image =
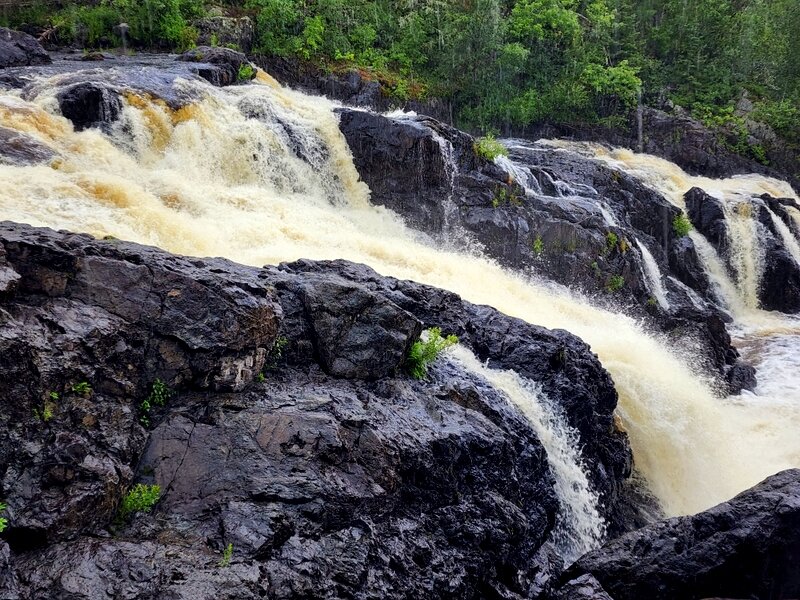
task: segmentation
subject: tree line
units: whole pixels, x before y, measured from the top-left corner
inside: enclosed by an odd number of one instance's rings
[[[710,125],[737,125],[734,107],[745,95],[754,108],[753,117],[766,123],[791,143],[800,144],[800,2],[796,0],[250,0],[222,3],[229,13],[252,16],[256,24],[257,53],[308,60],[326,69],[357,68],[383,82],[388,92],[402,99],[436,96],[451,101],[457,125],[484,131],[518,129],[542,122],[622,124],[641,96],[649,103],[662,105],[668,101],[683,106]],[[133,44],[181,49],[191,46],[197,37],[191,23],[212,8],[201,0],[102,0],[92,3],[61,3],[58,9],[45,5],[7,12],[2,17],[7,25],[38,21],[60,29],[61,37],[78,36],[89,46],[115,42],[114,26],[123,20],[130,25]]]

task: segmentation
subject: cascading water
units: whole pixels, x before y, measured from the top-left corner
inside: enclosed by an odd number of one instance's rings
[[[568,426],[566,419],[535,383],[521,377],[513,371],[493,370],[480,363],[474,355],[462,346],[457,346],[451,350],[454,359],[467,370],[485,379],[498,390],[529,419],[547,453],[549,465],[556,482],[556,490],[560,505],[556,526],[552,535],[552,540],[561,557],[569,564],[582,555],[598,546],[604,534],[605,524],[598,510],[599,497],[592,489],[581,459],[578,432]]]
[[[785,247],[790,253],[796,262],[800,265],[800,243],[798,240],[788,227],[768,206],[766,209],[776,230],[778,233]]]
[[[655,259],[646,246],[642,244],[640,240],[636,239],[636,243],[642,255],[644,271],[648,282],[648,288],[653,296],[661,307],[666,310],[669,306],[666,289],[664,288],[662,274]]]
[[[197,81],[179,83],[199,99],[177,110],[142,96],[127,96],[121,121],[107,134],[94,129],[78,133],[58,114],[53,97],[57,80],[40,80],[41,94],[33,101],[22,101],[15,91],[0,92],[0,125],[28,133],[58,155],[50,164],[0,167],[0,218],[153,244],[181,254],[225,257],[254,266],[298,259],[345,259],[370,265],[381,273],[449,289],[476,303],[490,304],[508,314],[548,327],[568,329],[588,342],[612,376],[620,395],[619,413],[630,436],[637,466],[669,515],[695,512],[727,499],[778,470],[800,465],[800,408],[794,403],[762,399],[757,403],[720,401],[687,364],[692,361],[673,355],[669,342],[648,334],[631,318],[596,308],[583,299],[510,273],[484,258],[447,251],[427,245],[392,212],[369,204],[369,190],[361,183],[329,102],[283,89],[262,72],[254,84],[218,89]]]

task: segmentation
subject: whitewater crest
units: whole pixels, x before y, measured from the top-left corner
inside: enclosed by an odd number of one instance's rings
[[[676,356],[663,338],[646,333],[635,319],[596,307],[583,298],[505,270],[488,259],[439,248],[405,226],[397,214],[369,203],[369,189],[360,181],[331,102],[282,88],[263,71],[252,84],[219,89],[197,81],[177,81],[193,99],[177,108],[145,94],[130,93],[123,98],[120,119],[108,128],[77,132],[58,112],[56,97],[60,76],[42,77],[37,83],[38,94],[24,100],[14,90],[0,94],[0,125],[30,137],[54,154],[46,163],[0,165],[0,218],[9,220],[136,241],[190,256],[223,256],[242,263],[259,266],[301,259],[344,259],[368,265],[383,274],[448,289],[475,303],[487,304],[532,323],[569,330],[589,343],[613,378],[621,399],[618,411],[632,442],[636,465],[669,515],[693,513],[730,497],[780,469],[800,465],[799,406],[782,396],[760,395],[757,399],[723,400],[690,368],[691,358]],[[753,284],[739,277],[731,294],[754,312],[741,292]],[[593,520],[585,539],[594,539],[601,527]],[[661,275],[649,272],[655,297]],[[740,273],[757,272],[757,265],[744,262]],[[685,184],[672,181],[675,202]],[[663,182],[654,182],[660,189],[669,191]],[[569,459],[578,465],[578,451]]]

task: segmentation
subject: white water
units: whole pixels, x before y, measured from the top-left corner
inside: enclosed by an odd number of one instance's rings
[[[798,265],[800,265],[800,244],[797,239],[786,224],[768,207],[766,209],[769,214],[774,226],[787,250],[788,250]]]
[[[205,99],[178,111],[142,97],[127,98],[123,122],[110,137],[94,130],[77,133],[55,111],[52,93],[24,103],[11,92],[0,92],[0,125],[26,131],[60,155],[53,164],[22,167],[0,166],[0,218],[136,241],[195,256],[224,256],[245,264],[260,265],[299,259],[346,259],[370,265],[381,273],[449,289],[473,302],[492,305],[506,313],[547,327],[568,329],[588,342],[611,374],[620,395],[619,414],[630,436],[636,463],[669,515],[696,512],[731,497],[778,470],[800,465],[800,408],[794,403],[773,403],[767,398],[755,403],[722,400],[692,371],[693,357],[677,357],[668,341],[646,334],[634,319],[594,307],[585,300],[506,271],[487,259],[428,246],[391,211],[369,205],[369,191],[359,180],[329,102],[283,89],[264,74],[252,85],[221,89],[192,82]],[[245,118],[239,105],[261,118]],[[297,146],[307,160],[296,157]]]
[[[567,564],[571,564],[575,559],[598,546],[605,532],[605,524],[598,510],[599,496],[592,490],[580,453],[579,434],[567,424],[566,419],[556,405],[551,402],[536,383],[521,377],[513,371],[488,369],[469,350],[459,345],[451,350],[452,356],[467,370],[485,379],[496,389],[500,391],[528,418],[547,453],[548,461],[556,483],[556,494],[559,500],[559,511],[552,539],[560,555]]]
[[[666,290],[664,287],[661,271],[655,259],[647,247],[637,238],[636,243],[642,255],[646,278],[648,282],[648,289],[663,309],[669,309],[669,303]]]

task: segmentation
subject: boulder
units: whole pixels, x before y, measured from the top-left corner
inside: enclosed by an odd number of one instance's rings
[[[193,22],[198,34],[198,44],[202,46],[231,46],[244,53],[248,53],[252,50],[255,36],[255,30],[253,20],[249,17],[210,16]]]
[[[27,34],[2,27],[0,27],[0,68],[48,64],[52,61],[48,54],[35,38]]]
[[[243,53],[227,48],[221,47],[199,46],[177,57],[177,61],[194,63],[191,68],[195,73],[213,85],[221,87],[232,85],[239,82],[253,79],[257,73]]]
[[[56,157],[56,152],[46,145],[40,142],[33,137],[25,133],[0,126],[0,164],[7,164],[17,166],[47,163]]]
[[[693,225],[714,247],[721,256],[725,256],[729,247],[729,236],[725,213],[722,201],[708,194],[700,188],[694,187],[687,192],[684,197],[688,216]]]
[[[122,102],[119,91],[97,82],[88,81],[67,87],[58,92],[57,98],[62,115],[73,123],[76,131],[80,131],[93,127],[107,127],[119,119],[122,111]]]
[[[676,600],[702,598],[796,598],[800,592],[800,470],[792,469],[777,474],[731,500],[695,516],[673,518],[632,532],[582,557],[561,579],[572,586],[587,575],[594,577],[615,600]]]

